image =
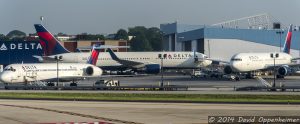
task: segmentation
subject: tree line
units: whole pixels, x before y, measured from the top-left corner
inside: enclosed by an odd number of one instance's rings
[[[155,27],[147,28],[143,26],[134,26],[136,27],[128,28],[128,32],[124,29],[120,29],[115,33],[113,37],[105,37],[104,35],[98,34],[92,34],[84,33],[76,35],[76,38],[71,40],[104,40],[108,39],[119,40],[125,40],[129,41],[130,45],[130,51],[161,51],[162,49],[162,33],[159,28]],[[3,41],[15,41],[26,40],[26,35],[24,32],[17,30],[13,30],[6,35],[2,34],[0,34],[0,40]],[[67,36],[67,34],[61,32],[56,35],[60,36]],[[130,40],[129,36],[131,36]]]

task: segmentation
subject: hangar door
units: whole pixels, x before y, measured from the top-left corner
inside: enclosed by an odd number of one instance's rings
[[[183,44],[184,48],[183,46],[184,50],[185,51],[192,51],[192,48],[191,41],[184,41]]]
[[[198,39],[197,42],[197,52],[204,53],[204,39]]]

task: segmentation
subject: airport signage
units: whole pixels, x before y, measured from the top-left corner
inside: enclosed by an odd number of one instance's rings
[[[38,49],[42,50],[42,46],[38,42],[36,43],[30,42],[32,43],[28,43],[25,41],[22,43],[19,42],[19,43],[10,42],[2,43],[0,47],[0,51],[13,50],[35,50],[33,49],[38,50]]]
[[[17,63],[36,63],[40,61],[36,58],[33,56],[42,56],[44,52],[43,51],[41,44],[37,41],[0,41],[0,65],[5,65]]]

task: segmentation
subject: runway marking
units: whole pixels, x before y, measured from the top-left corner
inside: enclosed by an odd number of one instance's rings
[[[141,124],[143,123],[128,121],[122,120],[109,118],[96,116],[92,115],[78,113],[66,111],[57,110],[44,108],[34,107],[28,106],[14,105],[4,104],[0,104],[1,106],[16,107],[20,108],[33,109],[37,110],[48,111],[58,113],[70,115],[82,117],[94,119],[97,119],[106,121],[115,122],[127,124]]]

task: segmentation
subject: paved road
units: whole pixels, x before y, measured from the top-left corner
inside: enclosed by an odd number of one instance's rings
[[[207,117],[212,115],[217,116],[217,115],[222,116],[296,116],[300,115],[300,105],[290,105],[246,104],[209,104],[177,103],[150,103],[128,102],[94,102],[72,101],[52,101],[30,100],[0,100],[0,122],[3,123],[17,124],[22,123],[49,123],[72,122],[92,122],[101,121],[107,122],[109,121],[90,118],[88,117],[91,116],[120,120],[115,122],[111,121],[113,123],[123,123],[119,121],[140,123],[159,124],[164,124],[169,123],[176,124],[207,123]],[[56,110],[84,115],[88,115],[90,116],[82,117],[77,115],[73,115],[29,108],[23,108],[7,106],[2,105],[12,105],[43,108],[44,109]]]

